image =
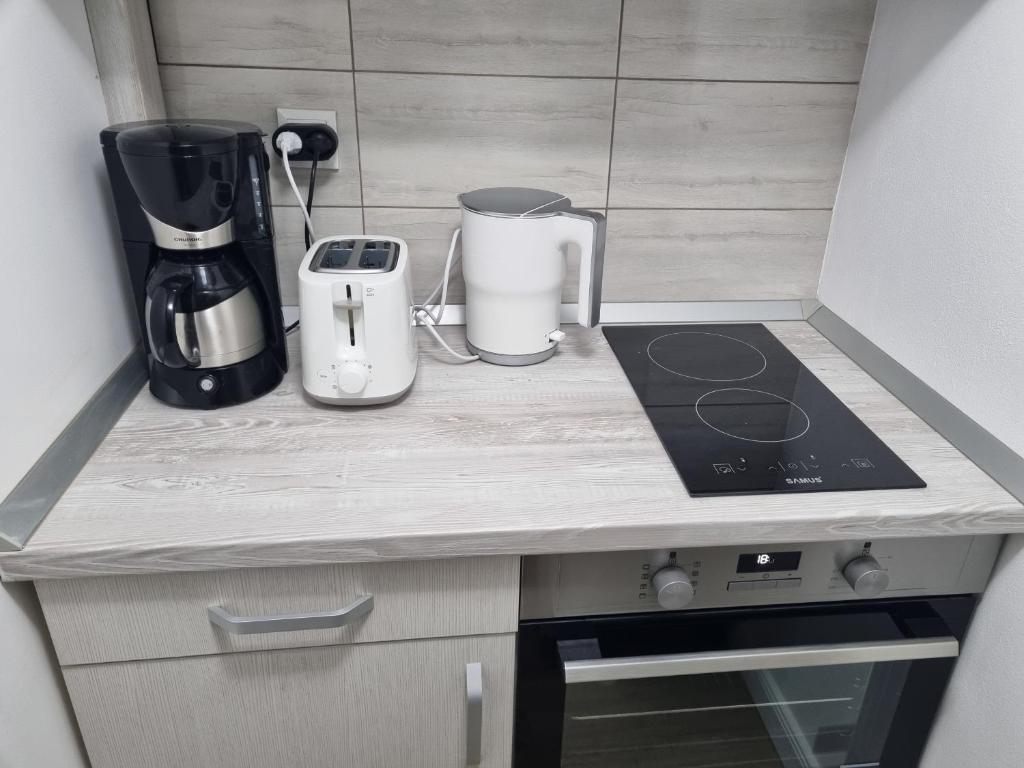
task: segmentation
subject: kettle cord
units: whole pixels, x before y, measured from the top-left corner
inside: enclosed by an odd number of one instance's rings
[[[479,359],[479,355],[465,355],[455,351],[441,336],[434,327],[441,322],[447,303],[447,294],[451,270],[456,266],[461,257],[461,253],[457,258],[454,254],[461,235],[461,229],[457,229],[452,237],[441,280],[424,302],[413,306],[413,316],[417,325],[424,327],[445,350],[461,362],[471,362]],[[440,293],[440,304],[431,309],[428,305],[437,298]]]

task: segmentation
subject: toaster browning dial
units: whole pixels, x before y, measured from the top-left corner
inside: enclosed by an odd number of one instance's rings
[[[363,391],[367,384],[368,379],[366,367],[362,363],[349,362],[341,365],[338,369],[336,376],[338,389],[345,394],[355,395]]]

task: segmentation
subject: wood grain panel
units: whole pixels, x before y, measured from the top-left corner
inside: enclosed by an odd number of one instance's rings
[[[719,80],[857,82],[860,78],[874,14],[875,0],[629,0],[624,6],[620,75],[626,77]]]
[[[165,105],[153,42],[153,32],[146,4],[135,0],[86,0],[85,4],[95,53],[98,72],[110,123],[115,123],[165,118]]]
[[[494,636],[315,648],[64,668],[65,678],[93,768],[181,768],[186,765],[207,768],[337,768],[379,768],[383,766],[415,766],[419,768],[453,768],[466,765],[465,666],[473,662],[482,664],[484,694],[481,767],[507,768],[511,761],[514,683],[515,635]]]
[[[490,186],[523,186],[548,188],[570,196],[578,207],[603,206],[605,201],[614,84],[609,80],[473,77],[356,73],[364,192],[366,206],[455,206],[457,193]]]
[[[344,409],[315,405],[302,396],[297,333],[289,339],[292,365],[282,385],[257,401],[208,413],[168,408],[143,391],[22,551],[0,554],[3,578],[34,579],[509,554],[530,554],[694,546],[1024,531],[1024,507],[810,327],[802,321],[767,325],[843,401],[929,484],[927,488],[853,493],[832,492],[751,497],[692,498],[688,495],[600,331],[565,326],[568,336],[553,359],[520,369],[483,364],[454,365],[423,332],[419,368],[412,392],[398,403],[382,408]],[[441,330],[456,346],[463,342],[463,328]]]
[[[552,3],[547,0],[447,0],[441,3],[424,0],[351,0],[356,66],[364,70],[526,75],[615,76],[620,0],[587,0],[585,6],[577,2]]]
[[[341,138],[339,171],[323,171],[318,174],[316,201],[322,205],[357,206],[361,204],[359,185],[352,75],[347,73],[218,67],[162,66],[161,71],[169,117],[243,120],[255,124],[268,134],[267,145],[272,157],[271,191],[274,204],[285,206],[298,205],[291,192],[279,160],[269,148],[269,136],[277,126],[276,109],[280,107],[333,110],[337,113],[338,131]],[[298,170],[295,175],[300,188],[304,188],[308,177],[308,171]]]
[[[306,252],[304,237],[304,219],[300,208],[275,205],[273,211],[275,230],[275,245],[282,305],[298,305],[298,267]],[[318,237],[363,234],[362,214],[360,208],[346,208],[314,206],[312,215],[313,225]],[[318,179],[323,177],[323,172],[318,174]]]
[[[205,0],[149,0],[158,56],[161,63],[230,65],[254,67],[285,67],[315,69],[352,69],[347,0],[303,0],[297,3],[282,3],[276,0],[247,0],[243,5]]]
[[[845,153],[857,91],[854,85],[809,84],[713,83],[622,81],[619,86],[610,193],[610,207],[658,208],[675,207],[716,208],[830,208],[833,203]]]
[[[294,569],[247,569],[208,573],[118,577],[37,583],[37,587],[53,641],[62,665],[187,656],[218,653],[460,635],[514,632],[518,621],[519,558],[495,558],[342,565]],[[367,594],[375,596],[372,613],[345,628],[234,636],[212,625],[207,618],[207,606],[218,605],[236,615],[265,616],[336,610]]]
[[[609,213],[603,296],[605,301],[686,301],[793,299],[814,297],[830,221],[830,211],[638,211],[614,210]]]

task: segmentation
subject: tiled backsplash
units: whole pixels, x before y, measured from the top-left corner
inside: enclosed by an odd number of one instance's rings
[[[340,171],[319,173],[314,221],[320,234],[365,232],[400,235],[411,243],[419,296],[436,280],[451,233],[458,222],[455,194],[482,186],[535,186],[567,193],[578,206],[607,210],[609,223],[605,286],[607,301],[697,301],[813,298],[875,6],[874,0],[298,0],[290,4],[272,0],[149,0],[169,116],[242,119],[273,131],[278,107],[335,110],[342,140]],[[284,302],[296,302],[295,267],[303,252],[301,218],[276,162],[273,191]],[[564,300],[576,300],[571,280]]]

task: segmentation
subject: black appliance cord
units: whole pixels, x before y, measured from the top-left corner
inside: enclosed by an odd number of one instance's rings
[[[306,208],[307,213],[312,214],[312,208],[315,192],[316,179],[319,156],[319,152],[314,148],[307,195]],[[304,224],[304,237],[305,245],[307,250],[311,247],[312,243],[308,226]],[[285,328],[285,334],[290,333],[299,327],[299,320],[297,320]]]
[[[309,182],[307,195],[306,208],[307,213],[311,216],[312,212],[312,207],[315,191],[319,155],[319,151],[314,149],[310,172]],[[305,243],[307,251],[311,247],[312,243],[308,226],[304,225],[304,231]]]

